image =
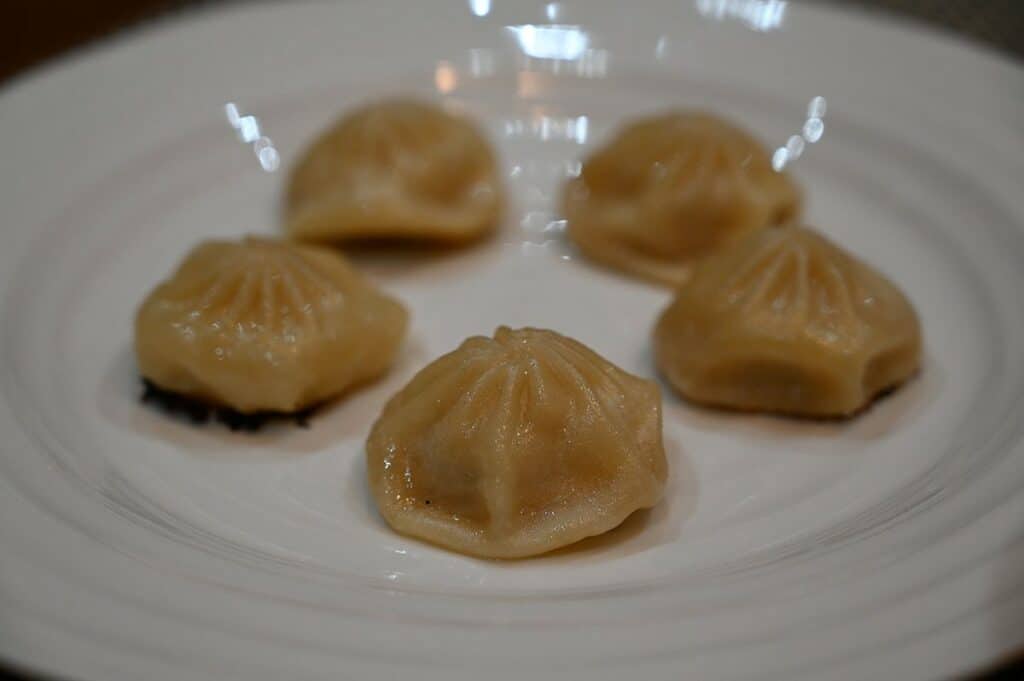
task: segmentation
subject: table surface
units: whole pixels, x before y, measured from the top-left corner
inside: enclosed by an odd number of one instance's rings
[[[210,0],[103,0],[93,3],[76,0],[51,0],[45,3],[34,3],[27,0],[15,0],[15,7],[5,9],[8,26],[18,26],[13,35],[0,42],[0,87],[8,79],[78,46],[108,37],[143,22],[153,21],[200,4],[212,4]],[[874,13],[886,13],[912,18],[993,48],[1024,64],[1024,0],[832,0],[834,4],[864,8]],[[1006,681],[1024,677],[1024,654],[1018,659],[978,676],[976,681]],[[0,664],[0,681],[45,681],[42,677],[18,671]]]

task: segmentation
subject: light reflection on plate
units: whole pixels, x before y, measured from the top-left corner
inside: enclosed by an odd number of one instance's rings
[[[239,140],[251,145],[261,168],[267,172],[274,172],[280,167],[280,156],[272,140],[262,132],[258,118],[252,115],[243,115],[240,111],[237,104],[233,102],[229,102],[224,105],[225,115],[230,126],[235,130]]]
[[[729,20],[737,20],[753,30],[764,32],[782,28],[788,3],[784,0],[695,0],[695,5],[701,16],[718,21]]]

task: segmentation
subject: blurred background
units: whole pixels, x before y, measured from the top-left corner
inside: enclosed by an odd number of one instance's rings
[[[145,23],[157,21],[199,6],[206,7],[244,0],[49,0],[3,0],[6,34],[0,45],[0,86],[22,72],[67,52]],[[797,2],[827,2],[848,7],[858,7],[873,13],[917,20],[935,29],[956,35],[999,52],[1024,66],[1024,0],[793,0]],[[1005,661],[977,678],[985,681],[1024,678],[1024,657]],[[26,675],[8,667],[0,660],[0,681],[38,681],[40,677]],[[290,0],[247,0],[265,2]],[[408,0],[418,4],[425,0]]]
[[[70,49],[143,22],[153,21],[198,5],[208,6],[232,0],[74,0],[3,0],[6,36],[0,43],[0,83],[23,70]],[[1014,56],[1018,60],[1024,59],[1024,0],[802,0],[806,2],[832,2],[839,5],[867,7],[874,12],[885,12],[915,18],[942,30],[956,33]],[[423,0],[409,0],[418,3]]]

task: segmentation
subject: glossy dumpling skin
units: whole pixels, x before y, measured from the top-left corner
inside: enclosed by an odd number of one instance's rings
[[[788,175],[774,171],[767,150],[747,132],[720,118],[702,113],[677,112],[642,119],[626,126],[606,145],[584,162],[580,176],[568,183],[562,200],[570,237],[586,256],[625,273],[674,287],[684,281],[694,260],[759,229],[791,221],[800,213],[801,192]]]
[[[384,372],[392,363],[406,331],[408,313],[398,301],[371,286],[342,256],[323,248],[296,245],[274,240],[250,238],[238,242],[206,241],[192,250],[169,279],[158,285],[141,304],[135,320],[135,349],[140,374],[161,388],[216,405],[247,413],[266,411],[292,412],[317,404]]]
[[[493,337],[472,337],[422,370],[388,403],[373,427],[367,445],[368,477],[377,506],[389,524],[398,531],[469,555],[513,559],[543,553],[614,528],[635,510],[655,505],[662,495],[667,473],[662,437],[660,394],[655,384],[622,371],[580,343],[548,330],[500,328]]]
[[[297,239],[325,241],[395,238],[456,243],[477,239],[492,230],[498,223],[504,199],[494,154],[487,140],[469,120],[448,113],[435,105],[408,99],[393,99],[374,103],[350,113],[316,139],[291,172],[286,201],[287,231]]]
[[[696,402],[723,407],[819,417],[848,416],[864,408],[874,396],[905,381],[919,369],[922,349],[921,327],[914,309],[900,289],[882,275],[809,228],[790,226],[761,232],[699,263],[658,322],[654,334],[656,357],[660,370],[684,396]]]

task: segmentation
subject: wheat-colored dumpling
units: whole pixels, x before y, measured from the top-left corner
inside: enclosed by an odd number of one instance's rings
[[[654,335],[657,365],[681,393],[693,401],[737,409],[767,411],[810,416],[841,416],[856,413],[878,394],[901,383],[917,371],[921,358],[921,332],[916,312],[900,290],[885,277],[809,228],[790,226],[761,232],[700,262],[658,322]]]
[[[543,553],[614,528],[635,510],[656,505],[662,494],[668,468],[662,444],[660,394],[655,384],[622,371],[580,343],[548,330],[500,328],[493,337],[470,337],[456,350],[431,363],[388,403],[373,428],[367,444],[369,482],[379,510],[395,530],[465,553],[485,557],[515,558]]]
[[[208,241],[192,250],[171,278],[156,287],[138,309],[135,325],[135,351],[141,375],[162,389],[246,413],[266,411],[293,412],[314,405],[384,372],[394,359],[407,327],[407,313],[401,303],[374,288],[341,256],[326,249],[250,237],[240,242]]]
[[[791,221],[800,212],[800,190],[786,174],[774,171],[767,150],[745,131],[719,118],[704,113],[670,113],[637,121],[625,127],[607,144],[583,163],[581,175],[568,184],[563,199],[570,237],[587,257],[632,275],[673,286],[684,282],[693,261],[758,229]]]
[[[448,242],[465,242],[482,236],[497,225],[502,207],[502,189],[494,155],[488,142],[472,123],[433,105],[404,98],[373,103],[349,114],[317,138],[292,171],[287,195],[286,216],[288,233],[299,239],[326,241],[393,238]]]

